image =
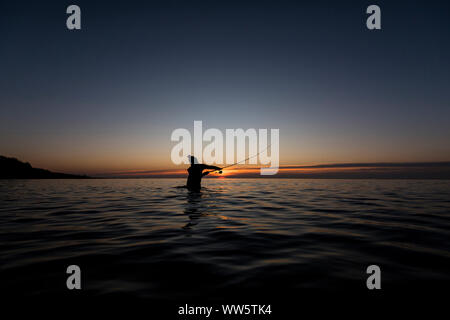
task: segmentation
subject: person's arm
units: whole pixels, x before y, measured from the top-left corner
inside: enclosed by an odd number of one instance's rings
[[[202,164],[202,170],[206,170],[204,169],[211,170],[221,170],[221,168],[216,166],[213,166]]]

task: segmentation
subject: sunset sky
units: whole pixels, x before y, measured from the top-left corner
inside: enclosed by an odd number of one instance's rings
[[[366,9],[370,1],[262,1],[22,1],[3,1],[0,7],[0,155],[15,157],[39,167],[62,172],[93,174],[140,171],[185,169],[171,163],[170,152],[175,143],[170,141],[171,132],[178,127],[193,130],[194,120],[202,120],[205,128],[280,128],[280,161],[283,166],[313,165],[331,163],[420,162],[450,161],[450,26],[448,1],[376,1],[382,11],[382,31],[369,31],[366,27]],[[82,31],[69,31],[66,27],[66,7],[72,3],[80,5],[82,13]]]

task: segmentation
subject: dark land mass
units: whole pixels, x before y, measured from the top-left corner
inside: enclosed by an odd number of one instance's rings
[[[38,168],[34,168],[28,163],[22,162],[15,158],[0,156],[0,179],[86,179],[90,177],[83,175],[77,175],[52,172],[48,170]]]

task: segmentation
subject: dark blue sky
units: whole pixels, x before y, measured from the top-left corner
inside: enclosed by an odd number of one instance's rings
[[[170,168],[170,133],[181,126],[192,130],[193,120],[203,120],[205,127],[228,128],[280,128],[281,164],[303,164],[369,161],[433,161],[450,160],[450,4],[445,1],[195,1],[178,1],[3,1],[0,6],[0,71],[0,154],[19,157],[38,166],[65,171],[95,172],[112,170]],[[366,9],[369,4],[379,4],[382,12],[382,30],[370,31],[365,27]],[[71,4],[80,5],[82,13],[82,31],[66,30],[66,7]]]

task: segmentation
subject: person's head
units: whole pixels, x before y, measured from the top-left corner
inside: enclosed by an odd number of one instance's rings
[[[191,165],[195,165],[193,164],[197,163],[197,159],[193,156],[188,156],[190,157],[190,161]]]

